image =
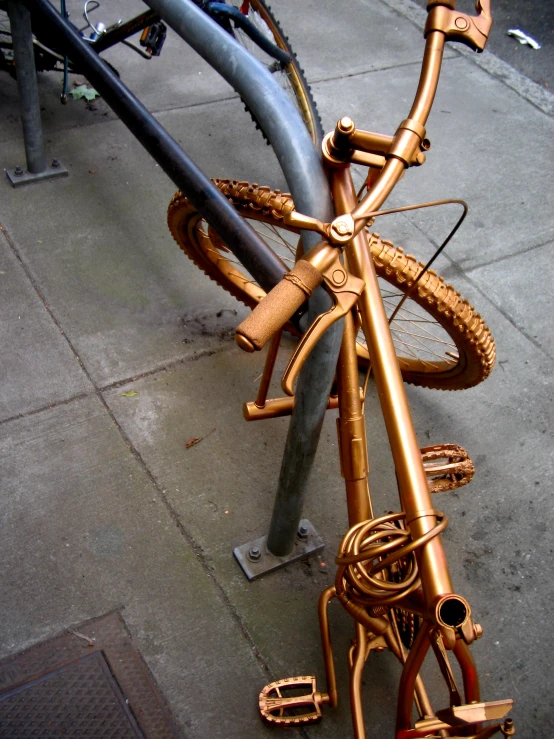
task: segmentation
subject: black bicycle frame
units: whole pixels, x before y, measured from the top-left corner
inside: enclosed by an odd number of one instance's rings
[[[151,10],[148,10],[136,17],[103,33],[95,40],[89,43],[91,47],[95,52],[99,53],[125,40],[136,33],[143,30],[154,23],[160,20],[159,16]]]
[[[40,26],[74,63],[78,64],[83,73],[118,116],[175,184],[179,188],[264,289],[268,291],[280,281],[288,269],[247,222],[243,219],[209,179],[186,154],[180,146],[89,45],[47,0],[22,0]]]
[[[251,21],[236,7],[227,5],[223,2],[201,2],[194,0],[204,11],[233,36],[231,21],[245,32],[255,44],[267,54],[283,65],[291,63],[291,57],[287,52],[276,45],[263,35]],[[95,51],[99,53],[127,39],[136,33],[161,20],[159,15],[153,11],[149,10],[132,19],[105,32],[92,42],[88,42]]]

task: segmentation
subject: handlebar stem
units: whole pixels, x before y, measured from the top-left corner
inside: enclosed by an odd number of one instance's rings
[[[390,157],[372,188],[353,211],[352,216],[355,223],[355,234],[365,226],[368,214],[380,208],[402,175],[411,157],[407,155],[400,156],[398,152],[400,143],[409,150],[419,146],[425,133],[424,127],[433,103],[438,83],[446,36],[439,31],[431,31],[427,37],[419,83],[409,117],[410,127],[406,128],[405,121],[399,127],[389,151]]]

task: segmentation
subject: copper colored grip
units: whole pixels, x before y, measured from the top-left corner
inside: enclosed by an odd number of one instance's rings
[[[308,262],[304,260],[300,260],[256,307],[250,315],[236,328],[236,340],[240,347],[247,351],[260,350],[273,335],[277,331],[288,321],[323,280],[322,274]]]
[[[434,7],[439,5],[444,6],[452,10],[456,10],[456,0],[428,0],[427,7],[427,11],[431,10]]]

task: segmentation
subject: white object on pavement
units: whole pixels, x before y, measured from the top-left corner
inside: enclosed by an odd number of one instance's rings
[[[531,46],[533,49],[537,50],[541,48],[540,44],[532,38],[523,32],[519,29],[511,29],[507,31],[507,35],[515,38],[522,44]]]

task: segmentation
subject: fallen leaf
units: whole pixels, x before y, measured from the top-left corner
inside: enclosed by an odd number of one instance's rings
[[[92,169],[90,170],[89,171],[90,174],[95,174],[96,172],[97,171]]]
[[[123,397],[134,397],[138,395],[139,394],[138,392],[134,390],[130,390],[123,393],[122,394]]]
[[[89,88],[86,84],[83,84],[70,91],[70,93],[75,100],[79,99],[84,98],[88,101],[94,100],[97,97],[99,97],[99,93],[95,90],[93,88]]]
[[[185,444],[185,448],[189,448],[197,444],[201,441],[208,437],[210,435],[216,430],[214,427],[213,429],[203,436],[201,437],[191,437]]]

